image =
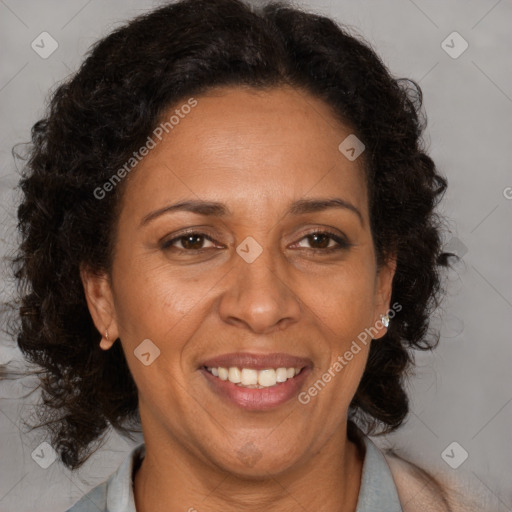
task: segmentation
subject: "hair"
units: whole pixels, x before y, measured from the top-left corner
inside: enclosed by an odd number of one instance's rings
[[[429,332],[429,315],[439,306],[442,293],[440,269],[450,264],[441,242],[443,219],[434,211],[448,184],[425,151],[422,135],[426,125],[420,87],[412,80],[393,77],[367,41],[331,19],[277,1],[256,7],[237,0],[184,0],[151,10],[118,28],[92,46],[77,72],[53,90],[45,116],[33,125],[20,181],[22,197],[16,214],[21,241],[11,264],[18,287],[16,337],[25,359],[38,367],[42,394],[39,418],[51,434],[52,444],[68,469],[80,468],[110,426],[128,436],[139,422],[137,389],[119,342],[106,352],[99,348],[100,336],[89,313],[79,271],[82,264],[98,272],[111,273],[118,215],[126,180],[122,180],[103,201],[93,194],[141,147],[171,106],[216,87],[231,86],[267,90],[288,85],[322,100],[329,106],[333,114],[366,145],[362,158],[369,196],[371,230],[379,268],[392,253],[397,257],[391,302],[401,305],[381,340],[372,343],[365,371],[349,410],[349,419],[367,434],[384,434],[399,428],[408,414],[408,400],[404,385],[408,370],[415,365],[411,349],[430,350],[437,345],[440,335]]]

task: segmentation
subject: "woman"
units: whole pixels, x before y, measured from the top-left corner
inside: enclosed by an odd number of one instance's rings
[[[277,3],[256,9],[236,0],[183,0],[141,16],[97,43],[75,76],[56,90],[47,116],[33,126],[33,149],[20,185],[24,194],[18,213],[22,242],[15,271],[23,291],[19,345],[26,357],[44,368],[45,411],[53,446],[69,469],[79,469],[109,425],[126,435],[140,424],[145,438],[111,478],[82,498],[70,511],[233,510],[302,510],[346,511],[455,510],[458,505],[447,489],[409,463],[380,451],[366,435],[390,432],[400,427],[409,410],[403,380],[412,363],[411,349],[431,349],[437,340],[427,338],[428,316],[440,301],[440,268],[448,262],[441,250],[441,220],[434,211],[447,186],[422,146],[421,91],[412,81],[394,79],[370,47],[327,19]]]

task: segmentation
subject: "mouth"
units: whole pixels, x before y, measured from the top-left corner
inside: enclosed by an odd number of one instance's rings
[[[205,377],[209,388],[218,396],[239,407],[250,410],[264,410],[284,404],[298,394],[313,366],[312,361],[308,359],[279,353],[265,355],[244,353],[232,353],[207,360],[198,368]]]

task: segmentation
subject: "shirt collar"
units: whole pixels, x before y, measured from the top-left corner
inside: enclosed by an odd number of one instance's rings
[[[379,510],[387,512],[403,512],[394,480],[391,473],[389,466],[383,454],[370,438],[359,431],[358,436],[364,444],[365,453],[362,472],[362,477],[356,512],[373,512]]]
[[[141,444],[134,448],[129,454],[115,473],[109,479],[107,483],[107,510],[111,512],[136,512],[133,487],[133,482],[134,468],[139,466],[145,455],[145,444]]]

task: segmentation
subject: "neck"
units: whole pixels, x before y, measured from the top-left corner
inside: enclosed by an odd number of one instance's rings
[[[237,512],[241,510],[252,512],[264,510],[275,512],[294,512],[298,509],[321,510],[326,512],[355,511],[361,482],[364,455],[361,446],[347,439],[346,427],[339,436],[331,438],[323,448],[302,464],[280,473],[271,474],[267,472],[259,477],[246,477],[224,471],[213,463],[205,463],[174,439],[168,439],[164,442],[156,437],[146,436],[146,455],[134,478],[135,503],[137,512],[147,512],[157,510],[180,510],[192,512]]]

